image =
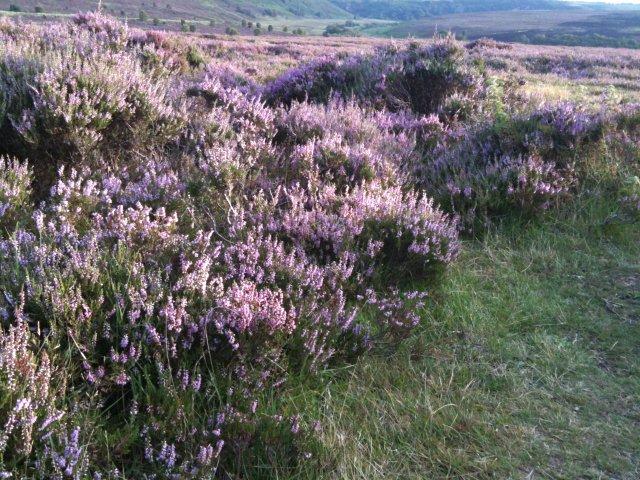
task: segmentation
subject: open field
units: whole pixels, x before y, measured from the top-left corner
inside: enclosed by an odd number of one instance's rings
[[[0,478],[83,480],[167,479],[220,480],[491,479],[637,479],[640,474],[640,53],[639,49],[567,48],[482,41],[461,43],[448,35],[427,40],[224,35],[215,29],[186,34],[141,30],[100,13],[67,16],[60,22],[0,19]],[[318,32],[322,23],[308,18],[299,24]]]
[[[410,36],[425,38],[431,37],[436,33],[451,31],[461,38],[474,39],[482,37],[489,37],[502,41],[541,44],[626,47],[637,48],[640,44],[640,12],[635,11],[617,12],[580,10],[554,11],[532,11],[490,12],[466,14],[455,14],[404,22],[388,27],[372,27],[365,29],[366,34],[391,36],[398,38]]]

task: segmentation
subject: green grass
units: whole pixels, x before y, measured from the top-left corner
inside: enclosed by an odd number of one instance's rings
[[[637,479],[640,467],[640,225],[611,221],[616,204],[587,193],[578,202],[529,225],[514,221],[496,229],[481,240],[467,241],[462,256],[434,292],[421,329],[396,352],[381,347],[352,367],[326,374],[325,387],[311,391],[307,385],[293,386],[289,399],[291,411],[313,411],[323,426],[320,442],[311,448],[317,462],[307,470],[282,465],[277,455],[250,469],[247,478],[414,479],[520,478],[589,479]]]
[[[548,101],[560,102],[565,101],[577,103],[590,107],[599,108],[602,104],[603,98],[612,92],[619,100],[623,104],[636,102],[640,100],[640,90],[629,88],[625,85],[613,90],[610,83],[605,83],[611,79],[604,79],[592,84],[588,84],[577,82],[569,82],[564,79],[556,78],[549,76],[530,74],[526,79],[527,83],[524,89],[527,93],[540,96],[544,98]]]

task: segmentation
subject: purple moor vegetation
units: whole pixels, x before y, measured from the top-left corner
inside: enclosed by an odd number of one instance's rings
[[[397,344],[419,324],[427,294],[406,287],[416,280],[427,286],[459,255],[461,235],[479,232],[501,215],[529,216],[569,199],[584,177],[586,161],[604,143],[633,134],[640,112],[632,106],[607,111],[531,102],[507,82],[496,82],[478,59],[478,44],[469,50],[448,36],[426,44],[388,46],[360,54],[331,56],[300,65],[267,82],[254,81],[235,65],[214,59],[199,61],[198,45],[186,45],[166,33],[137,31],[101,14],[77,14],[70,23],[34,25],[0,21],[0,319],[0,477],[59,478],[222,478],[237,467],[236,459],[261,442],[289,444],[297,461],[309,460],[303,444],[323,427],[302,415],[280,412],[276,400],[291,376],[316,376],[329,366],[345,363],[381,343]],[[116,429],[124,440],[111,448],[104,441]],[[638,204],[638,192],[629,192],[623,202]]]

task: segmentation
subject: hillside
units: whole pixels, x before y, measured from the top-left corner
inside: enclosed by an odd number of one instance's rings
[[[102,2],[104,10],[114,15],[137,18],[141,9],[151,18],[166,20],[172,20],[184,18],[188,20],[213,20],[223,22],[238,22],[242,19],[273,17],[286,17],[345,18],[351,16],[328,0],[182,0],[178,1],[146,0],[112,0]],[[30,0],[24,1],[0,0],[0,10],[8,11],[12,5],[17,6],[23,13],[34,12],[37,6],[45,13],[71,14],[80,11],[96,10],[99,1],[93,0]]]
[[[456,13],[518,10],[567,9],[566,3],[555,0],[454,0],[448,1],[432,0],[290,0],[183,0],[170,2],[154,0],[109,0],[101,3],[105,10],[116,15],[136,18],[142,9],[152,18],[167,19],[179,18],[230,21],[238,21],[242,19],[277,17],[293,18],[291,17],[335,19],[355,17],[390,20],[405,20]],[[12,5],[25,12],[33,12],[37,7],[47,13],[71,13],[96,9],[99,2],[95,0],[29,0],[25,1],[1,0],[0,10],[9,10]]]
[[[554,0],[452,0],[448,1],[434,0],[425,0],[421,1],[411,0],[333,0],[333,3],[357,16],[365,18],[375,18],[399,20],[410,20],[423,17],[427,17],[457,13],[462,13],[498,11],[567,9],[567,3]]]

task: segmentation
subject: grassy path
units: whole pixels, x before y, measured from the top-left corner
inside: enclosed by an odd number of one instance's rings
[[[303,387],[289,397],[294,407],[314,410],[324,426],[315,469],[303,472],[288,468],[263,467],[267,478],[413,479],[480,478],[637,479],[640,473],[640,229],[637,224],[618,224],[608,221],[615,206],[598,200],[582,201],[533,225],[504,225],[481,241],[467,242],[464,254],[433,295],[433,306],[425,316],[424,327],[397,352],[376,352],[348,370],[329,374],[326,390],[313,392]]]

